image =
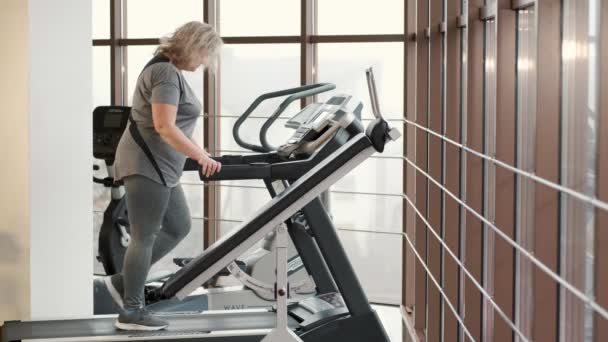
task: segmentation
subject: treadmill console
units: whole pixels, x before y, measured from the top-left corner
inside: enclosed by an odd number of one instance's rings
[[[95,158],[104,160],[112,164],[115,156],[119,141],[127,125],[131,108],[120,106],[101,106],[96,108],[93,113],[93,154]]]
[[[288,121],[285,125],[285,127],[290,128],[296,129],[307,122],[312,115],[316,114],[318,110],[323,104],[321,103],[313,103],[308,105]]]
[[[344,113],[343,109],[351,98],[351,95],[335,95],[323,104],[314,103],[306,107],[299,113],[286,123],[285,127],[297,128],[296,131],[286,143],[292,145],[305,141],[311,141],[317,138],[324,129],[332,121],[337,122]]]

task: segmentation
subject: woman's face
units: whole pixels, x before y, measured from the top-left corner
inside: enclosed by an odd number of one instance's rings
[[[184,69],[192,72],[199,68],[202,65],[207,65],[208,61],[208,55],[207,51],[203,50],[199,51],[194,53],[194,54],[187,65],[186,65]]]

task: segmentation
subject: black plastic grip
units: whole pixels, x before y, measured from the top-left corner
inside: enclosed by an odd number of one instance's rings
[[[255,179],[268,179],[271,175],[271,164],[265,163],[253,163],[255,164],[239,165],[223,165],[220,172],[208,177],[202,174],[202,170],[199,168],[199,176],[202,181],[234,180]]]

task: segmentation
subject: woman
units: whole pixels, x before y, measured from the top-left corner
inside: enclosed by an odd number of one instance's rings
[[[181,70],[192,71],[203,65],[213,70],[223,41],[210,25],[199,22],[190,22],[177,29],[171,37],[162,39],[153,59],[148,63],[139,76],[134,93],[130,122],[119,143],[114,169],[116,180],[123,180],[125,187],[131,236],[131,240],[125,255],[122,273],[105,278],[105,283],[117,304],[123,309],[115,324],[117,328],[125,330],[159,330],[167,327],[169,323],[154,316],[145,309],[144,294],[145,281],[151,266],[174,248],[190,231],[191,219],[184,193],[179,183],[186,157],[197,160],[207,177],[221,171],[221,164],[213,160],[205,150],[192,141],[191,137],[202,108],[194,93],[182,75]]]

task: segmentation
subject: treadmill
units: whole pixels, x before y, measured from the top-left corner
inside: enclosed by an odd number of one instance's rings
[[[335,88],[334,84],[320,83],[264,94],[258,97],[238,119],[233,130],[234,139],[243,148],[262,153],[251,155],[226,155],[214,158],[222,163],[224,171],[209,178],[202,178],[205,182],[230,180],[257,179],[263,180],[271,196],[274,196],[362,130],[362,125],[356,129],[345,130],[354,122],[346,107],[352,97],[345,94],[334,95],[328,101],[311,103],[289,120],[285,126],[296,130],[294,136],[281,147],[270,146],[267,137],[269,128],[291,103],[305,97],[318,94]],[[265,237],[261,247],[232,264],[207,283],[184,301],[170,300],[160,300],[157,289],[172,273],[162,273],[146,285],[146,303],[150,310],[168,312],[239,309],[272,307],[275,301],[273,287],[268,281],[274,282],[275,271],[273,250],[274,232]],[[285,221],[292,243],[288,249],[289,260],[290,302],[298,301],[311,295],[338,292],[311,235],[310,223],[323,225],[322,220],[316,219],[323,207],[310,209],[306,208]],[[126,208],[122,195],[115,200],[112,188],[113,200],[105,214],[99,237],[99,258],[110,275],[115,270],[120,269],[125,247],[123,229],[128,233],[128,222],[115,217],[126,216]],[[98,107],[94,112],[94,155],[112,165],[116,147],[110,143],[122,134],[124,127],[119,125],[128,116],[130,107]],[[288,96],[265,122],[260,132],[260,145],[243,141],[240,134],[240,127],[257,107],[267,99]],[[95,314],[112,314],[118,312],[103,283],[95,282]],[[187,171],[198,171],[198,164],[189,159],[184,168]],[[176,258],[176,264],[182,268],[191,258]],[[114,185],[112,177],[95,181],[100,183]],[[353,112],[356,118],[360,119],[361,103]],[[296,164],[287,162],[307,159],[305,163]],[[325,225],[332,228],[330,222]],[[227,286],[225,279],[231,284]]]
[[[383,152],[386,143],[399,138],[400,134],[396,129],[391,129],[378,110],[373,75],[369,69],[367,73],[375,119],[364,132],[360,132],[289,186],[238,227],[218,241],[181,269],[159,289],[159,295],[164,298],[184,299],[194,290],[230,264],[267,234],[274,230],[276,235],[277,275],[274,291],[277,302],[275,309],[211,312],[188,314],[167,314],[163,318],[170,321],[170,327],[165,331],[149,332],[117,331],[113,325],[116,316],[88,319],[44,321],[7,321],[1,329],[2,341],[46,340],[63,341],[229,341],[237,342],[244,341],[284,342],[293,341],[319,342],[324,341],[389,341],[378,317],[371,307],[334,228],[314,231],[316,243],[339,292],[334,296],[323,294],[310,301],[286,305],[290,290],[287,281],[287,265],[286,246],[287,228],[284,222],[304,207],[321,205],[318,196],[338,180],[376,152]],[[313,310],[311,306],[321,307],[326,303],[324,310]]]

